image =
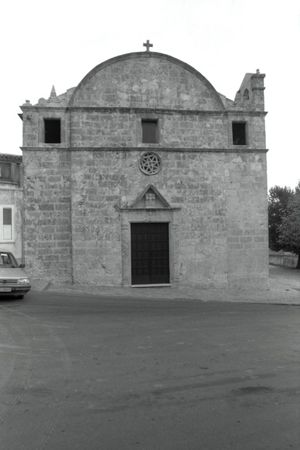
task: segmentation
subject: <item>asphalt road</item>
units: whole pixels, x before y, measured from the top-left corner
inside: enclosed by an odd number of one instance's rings
[[[93,296],[67,295],[48,293],[31,293],[23,300],[0,300],[0,450],[135,450],[256,450],[265,449],[280,450],[300,448],[300,306],[202,302],[195,301],[136,299],[106,299]]]

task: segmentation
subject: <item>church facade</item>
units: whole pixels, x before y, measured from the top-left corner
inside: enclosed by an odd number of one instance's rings
[[[207,79],[191,66],[173,57],[148,50],[122,55],[101,63],[89,72],[77,86],[58,96],[53,88],[48,99],[41,98],[34,106],[28,101],[21,107],[23,120],[24,205],[24,247],[26,267],[31,277],[60,282],[109,286],[180,285],[225,287],[266,286],[268,275],[267,198],[264,92],[264,75],[258,72],[246,74],[234,101],[219,94]]]

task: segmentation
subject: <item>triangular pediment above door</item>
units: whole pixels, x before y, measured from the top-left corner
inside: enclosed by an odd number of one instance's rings
[[[147,210],[174,211],[182,209],[177,206],[175,207],[170,205],[170,204],[159,191],[155,186],[149,184],[136,198],[133,202],[129,203],[123,200],[120,204],[114,206],[120,211],[134,211]]]
[[[156,187],[150,184],[138,195],[136,199],[129,207],[135,209],[172,209],[169,203],[159,191]]]

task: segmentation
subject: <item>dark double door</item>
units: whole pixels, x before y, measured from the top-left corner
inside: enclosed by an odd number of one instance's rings
[[[169,223],[131,223],[131,255],[132,283],[133,285],[144,284],[162,284],[170,282],[169,265]]]

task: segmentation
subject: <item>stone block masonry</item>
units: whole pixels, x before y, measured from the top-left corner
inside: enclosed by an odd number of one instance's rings
[[[45,154],[38,151],[24,152],[24,205],[25,215],[24,219],[26,267],[34,278],[47,278],[59,281],[70,281],[72,268],[71,259],[71,215],[70,186],[71,178],[70,165],[66,165],[66,156],[70,157],[70,152],[66,155],[63,151],[53,149]]]

